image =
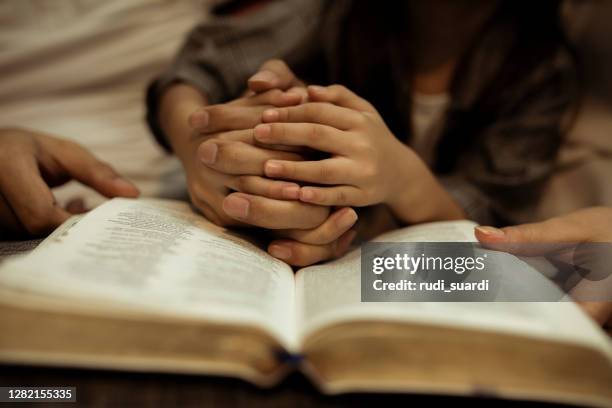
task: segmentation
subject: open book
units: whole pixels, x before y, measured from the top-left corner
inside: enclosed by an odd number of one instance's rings
[[[134,370],[232,375],[266,387],[277,383],[289,370],[302,369],[324,392],[373,391],[498,395],[502,397],[612,405],[612,342],[573,302],[506,303],[360,302],[360,254],[358,249],[333,262],[293,271],[289,266],[265,253],[257,244],[210,223],[194,213],[186,203],[172,201],[113,199],[77,220],[69,220],[29,255],[5,262],[0,268],[0,362],[58,365]],[[473,241],[473,223],[466,221],[427,224],[394,231],[377,239],[383,241]]]

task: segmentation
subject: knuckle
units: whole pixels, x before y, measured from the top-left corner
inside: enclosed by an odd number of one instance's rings
[[[269,198],[270,197],[276,197],[281,196],[282,186],[283,185],[275,182],[268,182],[265,190]]]
[[[348,197],[346,193],[343,189],[339,189],[336,193],[336,204],[334,205],[345,205],[347,202],[348,204]]]
[[[357,112],[364,118],[366,122],[370,122],[375,121],[379,118],[378,114],[376,112],[364,111],[359,111],[361,112]],[[367,105],[374,109],[372,105],[368,102]]]
[[[353,141],[351,145],[353,149],[361,154],[362,153],[367,153],[371,152],[371,145],[365,140],[359,138],[355,138],[357,139]]]
[[[199,201],[206,201],[209,196],[207,189],[200,183],[191,181],[188,185],[189,192],[192,202]]]
[[[309,124],[308,127],[307,140],[308,140],[313,143],[317,143],[322,137],[322,132],[321,127],[315,124]]]
[[[316,206],[312,206],[315,212],[314,216],[313,217],[315,226],[321,225],[327,218],[329,214],[329,209],[328,207]]]
[[[219,105],[210,105],[201,108],[201,111],[206,112],[208,114],[209,118],[216,117],[218,116],[220,110],[222,110]],[[200,111],[200,110],[199,110],[191,114],[193,115],[198,112]]]
[[[286,134],[286,128],[285,124],[281,123],[275,123],[271,124],[271,134],[275,139],[279,139],[283,140]]]
[[[318,175],[319,179],[323,182],[329,182],[334,181],[337,177],[337,172],[333,166],[331,166],[329,162],[323,161],[318,166],[319,170],[319,174]]]
[[[236,225],[236,222],[228,216],[222,212],[215,210],[211,204],[209,204],[208,200],[194,193],[190,192],[190,196],[191,202],[204,216],[207,219],[216,225],[224,227],[229,226]]]
[[[241,164],[244,160],[243,155],[240,154],[240,147],[239,142],[226,142],[222,143],[218,143],[218,150],[216,160],[217,168],[224,170],[230,170],[236,166]]]
[[[369,180],[376,179],[377,173],[378,173],[377,166],[370,162],[367,162],[362,164],[361,169],[361,173],[364,178],[364,179]]]
[[[355,112],[354,118],[354,122],[356,126],[360,127],[364,127],[368,124],[370,119],[365,113],[361,112]]]
[[[322,228],[318,229],[313,237],[313,243],[321,245],[330,243],[334,240],[335,232],[335,227],[327,222]]]
[[[315,118],[313,117],[319,116],[318,115],[320,111],[320,105],[316,103],[309,103],[307,104],[301,106],[303,106],[303,110],[304,116],[308,119]]]
[[[282,91],[279,89],[273,89],[267,92],[267,96],[272,100],[278,99],[282,94],[283,96],[283,91]]]
[[[217,141],[215,140],[224,141],[229,141],[233,140],[232,135],[233,137],[233,133],[230,131],[223,131],[225,132],[220,132],[211,134],[206,137],[205,142],[208,141]]]
[[[292,254],[291,263],[296,266],[306,266],[318,262],[319,260],[314,252],[309,246],[303,244],[297,243],[292,244]]]
[[[266,204],[266,202],[261,200],[257,197],[250,200],[250,208],[247,215],[246,220],[252,222],[262,223],[268,226],[268,221],[271,215],[271,211]]]
[[[367,206],[376,201],[373,198],[373,193],[370,191],[365,190],[367,191],[364,191],[360,194],[358,196],[354,201],[354,206],[359,207]]]
[[[348,89],[343,85],[339,84],[332,84],[328,89],[335,95],[337,96],[347,92]]]
[[[276,89],[272,89],[266,93],[264,100],[266,103],[274,105],[275,104],[280,100],[283,94],[282,90]]]
[[[105,162],[98,161],[96,160],[90,168],[85,168],[84,171],[85,175],[91,177],[91,179],[100,180],[112,177],[117,176],[117,174],[113,167],[109,164]]]
[[[352,198],[350,201],[350,205],[354,207],[360,207],[367,206],[373,203],[377,203],[376,197],[376,193],[373,188],[360,188],[354,193]],[[349,203],[344,204],[349,206]]]
[[[224,105],[214,105],[203,108],[208,113],[209,119],[209,126],[213,126],[220,121],[225,120],[226,113],[230,106]]]
[[[373,158],[378,156],[377,148],[375,146],[368,142],[366,142],[362,151],[365,155],[367,157]]]
[[[251,97],[253,102],[257,105],[275,105],[281,97],[283,92],[278,89],[272,89],[264,92]]]
[[[279,121],[283,122],[285,121],[289,121],[289,120],[291,116],[290,109],[288,108],[275,108],[278,113],[278,115]]]

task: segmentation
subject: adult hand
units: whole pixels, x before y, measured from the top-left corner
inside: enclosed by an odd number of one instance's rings
[[[0,225],[2,229],[14,235],[40,236],[50,232],[68,218],[71,214],[56,203],[50,188],[64,184],[72,178],[92,188],[107,197],[137,197],[140,193],[134,185],[122,177],[109,165],[101,161],[76,143],[37,132],[23,129],[0,129]]]
[[[594,207],[577,211],[564,216],[552,218],[543,222],[512,226],[499,229],[487,226],[476,227],[475,232],[476,238],[487,247],[520,255],[538,255],[538,245],[531,246],[523,244],[533,243],[538,244],[552,244],[546,246],[548,251],[552,247],[559,250],[568,245],[583,243],[612,243],[612,208]],[[612,325],[612,302],[579,302],[585,311],[599,323],[603,325]],[[599,282],[589,282],[594,285]]]

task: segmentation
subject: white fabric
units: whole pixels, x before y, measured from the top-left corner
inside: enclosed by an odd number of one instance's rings
[[[20,127],[40,130],[77,141],[110,163],[139,186],[144,195],[176,196],[184,191],[182,173],[175,159],[165,156],[153,141],[144,122],[144,91],[149,80],[169,62],[189,29],[204,17],[205,9],[202,0],[65,0],[59,1],[37,0],[8,0],[0,3],[0,127]],[[60,202],[85,193],[89,205],[98,204],[100,197],[72,183],[56,192]]]
[[[450,102],[450,97],[447,93],[435,94],[425,94],[414,92],[412,98],[412,125],[411,146],[421,157],[426,163],[431,164],[434,159],[435,147],[439,140],[445,114]]]

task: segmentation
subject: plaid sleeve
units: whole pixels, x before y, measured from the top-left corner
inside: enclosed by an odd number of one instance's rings
[[[208,21],[201,23],[190,32],[183,46],[170,67],[149,85],[146,98],[147,108],[147,121],[151,130],[158,141],[167,151],[171,150],[157,120],[159,96],[168,85],[177,82],[185,82],[195,87],[204,93],[211,104],[221,103],[238,97],[245,89],[247,80],[267,59],[278,58],[285,60],[289,65],[304,58],[317,46],[315,38],[324,4],[323,0],[276,0],[265,2],[259,7],[247,12],[221,15],[213,13]]]

